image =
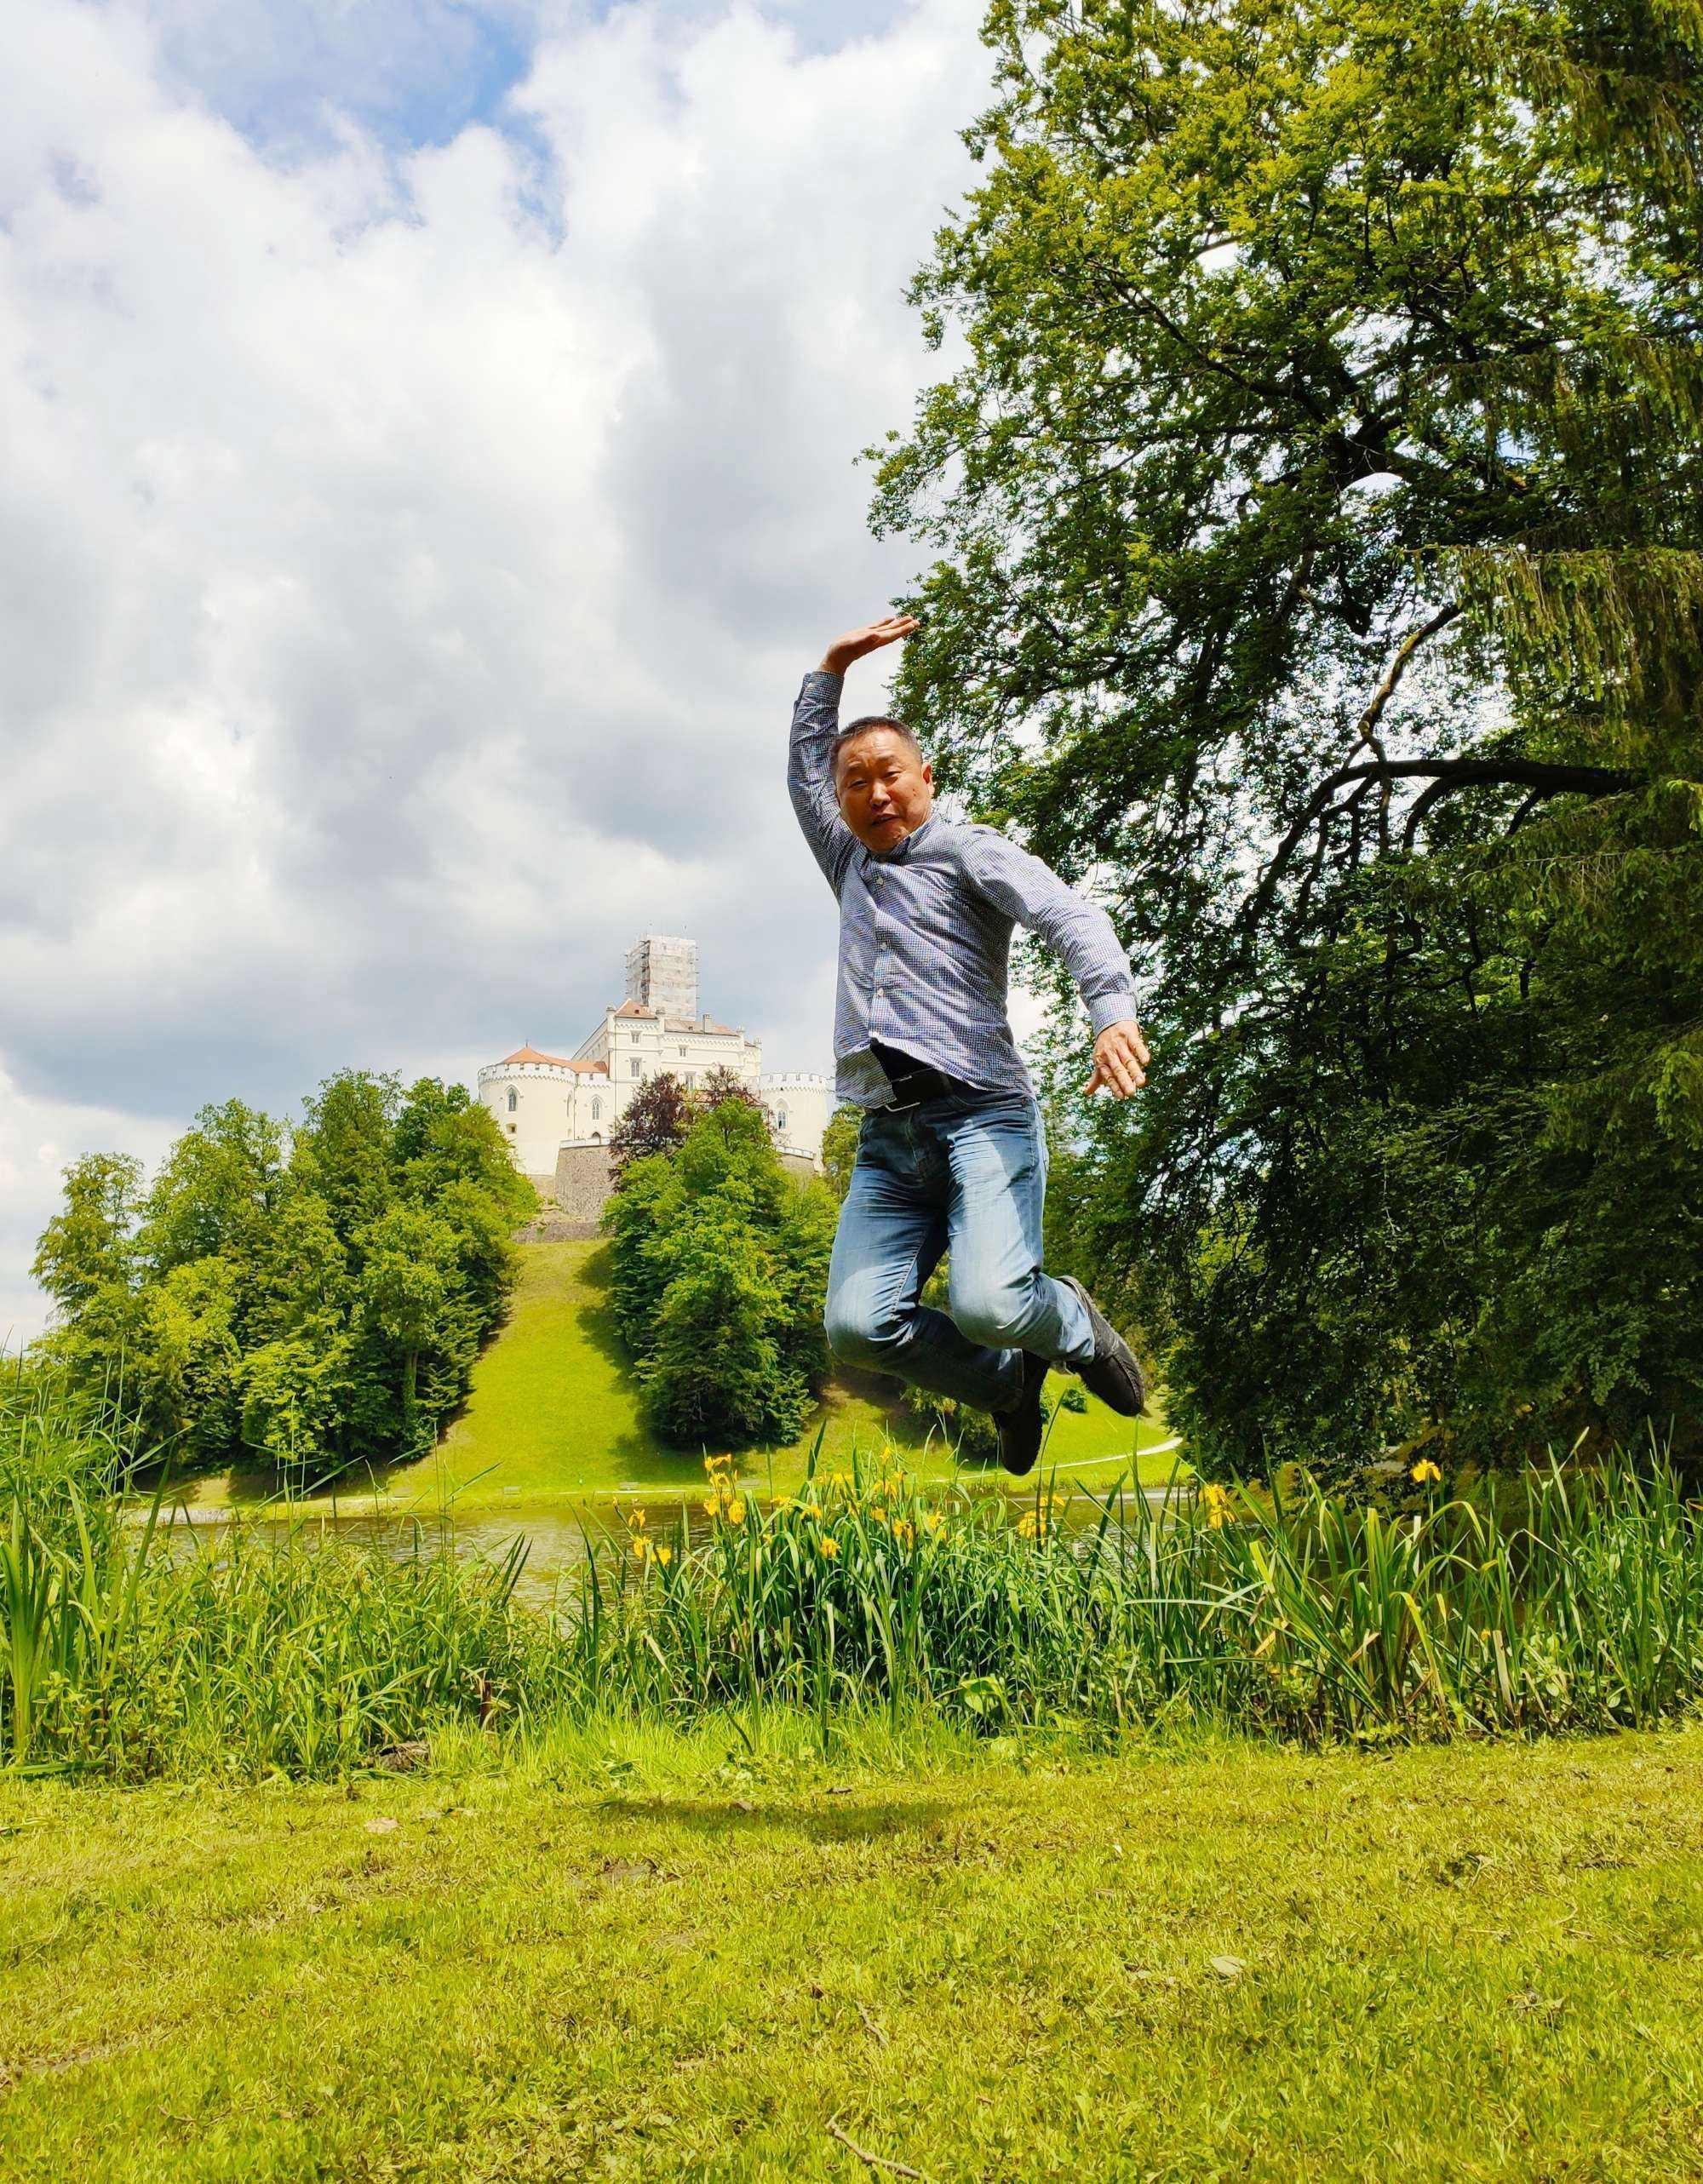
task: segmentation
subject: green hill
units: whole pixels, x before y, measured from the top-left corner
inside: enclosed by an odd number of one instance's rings
[[[702,1452],[672,1449],[646,1430],[608,1296],[609,1245],[595,1241],[524,1245],[522,1277],[507,1323],[479,1360],[467,1405],[433,1457],[393,1473],[388,1486],[397,1494],[454,1493],[460,1511],[601,1496],[624,1488],[667,1490],[694,1487],[702,1476]],[[891,1442],[910,1469],[927,1476],[949,1477],[955,1467],[938,1441],[927,1447],[917,1421],[886,1397],[890,1383],[848,1378],[831,1384],[800,1440],[784,1448],[743,1455],[741,1472],[785,1489],[800,1477],[809,1449],[825,1424],[824,1455],[836,1464]],[[1091,1398],[1086,1414],[1059,1413],[1045,1460],[1090,1483],[1114,1481],[1137,1440],[1130,1425]],[[1140,1420],[1138,1446],[1144,1452],[1169,1439],[1161,1420]],[[1169,1453],[1146,1459],[1144,1471],[1161,1481],[1175,1459]]]

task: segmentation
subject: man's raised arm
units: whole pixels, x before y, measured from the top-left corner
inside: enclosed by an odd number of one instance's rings
[[[831,750],[839,724],[839,704],[845,672],[857,658],[909,635],[918,626],[914,616],[892,615],[838,638],[826,652],[820,668],[806,674],[794,710],[788,757],[788,785],[792,804],[813,856],[837,895],[856,839],[841,817],[831,770]]]

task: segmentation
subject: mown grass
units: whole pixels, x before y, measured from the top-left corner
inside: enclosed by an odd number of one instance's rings
[[[1196,1738],[1094,1758],[1057,1739],[974,1750],[937,1728],[896,1743],[878,1723],[822,1759],[809,1722],[765,1714],[687,1734],[595,1723],[513,1753],[501,1774],[468,1731],[428,1776],[324,1786],[121,1790],[0,1780],[0,2171],[18,2184],[419,2179],[537,2184],[548,2178],[859,2181],[880,2178],[845,2142],[943,2184],[1051,2179],[1458,2183],[1459,2180],[1671,2180],[1703,2174],[1703,2085],[1694,2032],[1703,1989],[1703,1735],[1299,1755]]]
[[[449,1493],[469,1512],[504,1504],[605,1495],[621,1488],[695,1487],[703,1452],[675,1450],[656,1438],[643,1421],[635,1383],[621,1348],[608,1296],[608,1246],[593,1241],[523,1247],[523,1274],[509,1321],[479,1362],[467,1405],[433,1459],[392,1477],[393,1492]],[[742,1453],[741,1470],[788,1492],[800,1482],[814,1448],[830,1463],[849,1463],[854,1452],[897,1442],[918,1476],[943,1481],[954,1475],[951,1453],[892,1401],[848,1381],[835,1380],[796,1440],[783,1447]],[[1092,1398],[1086,1413],[1058,1414],[1048,1453],[1053,1462],[1121,1459],[1168,1437],[1160,1419],[1123,1421]]]

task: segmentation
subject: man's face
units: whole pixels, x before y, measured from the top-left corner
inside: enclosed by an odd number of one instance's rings
[[[841,815],[858,841],[877,855],[892,851],[932,815],[933,786],[932,765],[920,760],[909,744],[892,730],[883,728],[866,731],[842,748],[838,758],[835,783]]]

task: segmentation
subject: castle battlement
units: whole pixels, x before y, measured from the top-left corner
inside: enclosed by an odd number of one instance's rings
[[[606,1078],[606,1072],[599,1066],[594,1069],[565,1063],[548,1063],[503,1062],[479,1067],[477,1081],[481,1087],[488,1082],[503,1082],[517,1079],[547,1079],[576,1085],[588,1077]]]
[[[830,1081],[825,1075],[808,1073],[765,1073],[760,1080],[760,1088],[764,1091],[822,1091],[829,1088]]]

